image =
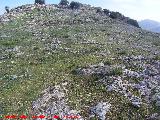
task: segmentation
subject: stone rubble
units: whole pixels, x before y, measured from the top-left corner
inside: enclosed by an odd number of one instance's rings
[[[100,102],[95,106],[90,108],[90,118],[89,116],[90,119],[96,116],[99,116],[97,117],[101,120],[106,120],[106,113],[109,112],[110,108],[111,110],[111,104],[107,102]]]
[[[121,94],[127,98],[132,104],[133,106],[137,107],[141,107],[142,103],[143,105],[142,98],[144,95],[145,97],[145,101],[149,104],[151,104],[153,102],[157,103],[155,105],[159,107],[160,103],[159,97],[160,89],[159,90],[160,82],[160,63],[158,62],[153,62],[153,64],[143,64],[143,68],[144,70],[138,72],[127,69],[124,67],[122,67],[123,71],[123,75],[119,76],[113,76],[109,74],[112,68],[111,66],[107,66],[102,63],[101,63],[97,65],[91,65],[88,67],[84,68],[80,68],[76,70],[77,75],[78,74],[85,75],[93,75],[93,74],[97,75],[101,75],[104,77],[98,81],[105,85],[108,92],[111,91],[115,91]],[[143,60],[141,61],[147,60],[145,57],[141,56],[132,56],[131,58],[127,58],[126,60],[130,59],[130,61],[132,60],[136,61]],[[142,80],[137,83],[125,80],[125,77],[134,78],[135,78]],[[138,96],[134,95],[130,90],[131,88],[134,92],[135,89],[139,91],[137,92],[140,93]]]
[[[140,97],[134,95],[129,91],[129,87],[132,87],[132,84],[131,83],[127,83],[129,82],[124,80],[120,77],[111,77],[107,79],[113,79],[112,80],[112,84],[111,82],[110,84],[106,78],[108,77],[106,77],[98,81],[101,83],[105,84],[106,86],[106,88],[108,92],[115,91],[121,94],[127,98],[129,99],[129,100],[134,106],[139,107],[140,107],[140,106],[142,103],[142,101]]]
[[[80,68],[76,70],[77,75],[78,74],[85,75],[91,75],[95,74],[104,76],[105,75],[112,73],[111,72],[110,66],[105,65],[102,63],[101,63],[97,65],[92,65],[87,68]]]
[[[67,104],[67,100],[66,95],[67,91],[66,87],[67,83],[64,83],[64,84],[53,86],[55,87],[49,87],[42,92],[42,96],[37,100],[33,102],[32,107],[33,105],[33,110],[36,116],[37,115],[43,115],[41,114],[48,116],[52,116],[56,115],[60,117],[61,120],[71,120],[71,118],[64,118],[64,116],[80,116],[80,112],[79,111],[70,109],[70,108]],[[77,118],[74,120],[85,120],[81,117]],[[51,120],[47,118],[45,119],[43,120]]]

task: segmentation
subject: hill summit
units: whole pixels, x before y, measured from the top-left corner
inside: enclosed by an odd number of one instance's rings
[[[77,10],[82,13],[83,12],[85,13],[83,14],[94,16],[95,14],[104,17],[107,16],[111,18],[116,20],[123,21],[123,22],[134,26],[140,28],[137,21],[129,18],[130,17],[125,17],[125,16],[118,12],[111,11],[107,9],[103,9],[103,11],[101,7],[92,7],[89,5],[83,4],[76,2],[74,3],[76,4],[74,5],[73,3],[73,7],[71,6],[51,4],[53,5],[47,5],[43,4],[43,5],[36,4],[36,6],[34,5],[26,5],[20,6],[16,8],[10,10],[10,14],[9,14],[10,16],[7,15],[1,16],[0,21],[5,21],[11,18],[14,16],[17,16],[17,14],[25,13],[26,12],[32,10],[36,7],[39,8],[45,8],[49,10],[49,9],[52,10],[56,8],[63,9],[65,9],[65,12],[69,11],[68,12],[72,10],[73,11]],[[77,6],[76,5],[77,4],[79,4],[78,8]],[[7,17],[8,19],[6,19]],[[86,14],[87,13],[89,14]],[[100,17],[99,18],[100,20]]]
[[[45,117],[44,120],[51,120],[54,115],[59,116],[59,119],[72,119],[71,116],[78,120],[117,120],[121,119],[126,120],[158,120],[160,117],[160,57],[160,34],[150,32],[143,30],[136,24],[127,24],[129,19],[123,16],[116,18],[111,16],[112,12],[105,14],[104,10],[88,5],[83,5],[78,9],[71,9],[65,6],[53,5],[40,5],[26,5],[20,6],[11,10],[0,17],[0,65],[1,69],[0,78],[0,114],[4,115],[9,114],[16,114],[20,115],[24,114],[29,116],[29,120],[34,119],[30,116],[36,116]]]

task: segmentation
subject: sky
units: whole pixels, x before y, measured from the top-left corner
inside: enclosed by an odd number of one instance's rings
[[[159,15],[160,9],[160,0],[73,0],[73,1],[77,1],[82,3],[89,4],[93,6],[100,7],[108,9],[112,11],[117,11],[130,18],[135,19],[139,21],[141,20],[148,19],[154,20],[160,22],[160,13]],[[33,4],[35,0],[0,0],[0,14],[3,14],[5,11],[5,6],[10,6],[8,7],[13,8],[21,5],[28,4]],[[46,0],[46,4],[58,4],[60,0]],[[72,0],[67,0],[71,2]]]

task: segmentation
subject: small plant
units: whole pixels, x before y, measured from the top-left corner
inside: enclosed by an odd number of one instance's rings
[[[9,7],[7,6],[5,6],[5,9],[8,14],[9,12]]]
[[[79,2],[75,2],[73,0],[70,4],[70,8],[73,10],[74,9],[79,9],[81,5]]]
[[[153,58],[155,60],[160,60],[160,55],[159,57],[158,55]]]
[[[96,13],[102,13],[102,8],[101,7],[97,7],[96,9]]]
[[[61,0],[59,4],[60,5],[64,6],[68,6],[69,2],[66,0]]]
[[[98,120],[98,118],[96,117],[92,117],[91,120]]]
[[[114,75],[112,76],[117,75],[122,75],[123,73],[122,68],[116,68],[112,70],[110,74],[110,75]]]
[[[158,41],[153,41],[152,44],[156,46],[160,46],[160,42]]]
[[[117,12],[110,12],[109,18],[110,17],[113,19],[118,19],[123,20],[125,18],[121,13]]]
[[[127,23],[136,27],[140,28],[138,22],[137,21],[132,19],[128,19],[127,22]]]
[[[121,51],[117,53],[120,55],[126,55],[128,53],[124,50]]]
[[[103,9],[103,11],[105,15],[109,15],[110,11],[107,9]]]
[[[35,4],[42,4],[40,5],[45,4],[45,0],[35,0]]]
[[[104,65],[112,65],[112,64],[111,60],[106,60],[105,62],[104,60]]]
[[[116,12],[111,12],[109,16],[109,17],[113,19],[117,19],[117,15]]]

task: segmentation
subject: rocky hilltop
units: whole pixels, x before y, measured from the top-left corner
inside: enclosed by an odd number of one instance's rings
[[[70,9],[56,5],[24,5],[11,10],[0,17],[0,65],[1,69],[0,78],[0,114],[24,114],[29,116],[38,115],[48,116],[43,120],[51,120],[50,116],[57,115],[62,119],[73,119],[63,117],[69,115],[78,116],[77,120],[160,120],[160,110],[160,34],[142,30],[138,25],[128,24],[126,17],[121,17],[115,18],[110,16],[112,12],[105,14],[100,9],[86,5],[81,6],[80,9]],[[30,116],[28,119],[32,119]]]
[[[118,12],[111,11],[107,9],[103,9],[103,11],[101,7],[91,7],[90,5],[82,4],[77,2],[74,4],[78,4],[80,6],[75,9],[79,9],[79,11],[84,12],[91,13],[89,14],[97,13],[102,16],[107,16],[113,19],[115,19],[131,25],[136,27],[140,28],[137,21],[128,17],[126,17],[120,13]],[[54,9],[56,6],[56,8],[65,9],[65,11],[71,10],[72,9],[73,11],[74,7],[73,5],[73,8],[68,5],[55,5],[57,4],[47,5],[43,4],[39,6],[39,4],[36,4],[36,6],[34,5],[26,5],[20,6],[16,8],[12,9],[9,12],[9,9],[7,9],[10,14],[11,15],[7,16],[5,15],[0,17],[0,21],[9,21],[9,19],[13,18],[13,17],[18,15],[22,13],[23,14],[25,12],[29,12],[29,11],[34,9],[36,7],[41,8],[42,6],[47,9],[49,10],[50,9]]]

